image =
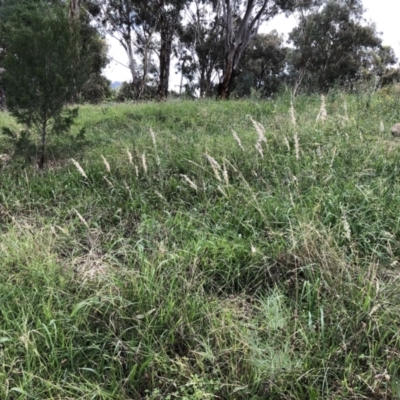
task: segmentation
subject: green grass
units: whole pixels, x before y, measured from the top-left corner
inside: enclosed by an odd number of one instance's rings
[[[394,399],[400,397],[400,300],[398,287],[400,262],[400,142],[390,137],[389,127],[400,120],[400,96],[392,91],[354,96],[333,92],[326,99],[328,120],[316,121],[321,102],[319,97],[297,97],[294,102],[296,125],[291,122],[289,96],[283,95],[274,101],[190,102],[81,106],[79,119],[70,137],[53,137],[49,144],[47,169],[40,171],[17,155],[0,169],[0,399],[8,399],[334,399]],[[252,118],[264,127],[266,142],[261,142],[262,154],[255,147],[258,137]],[[19,130],[9,115],[2,113],[0,125]],[[0,153],[13,153],[10,141],[0,138]],[[87,177],[82,176],[70,158],[77,160]],[[244,151],[233,138],[232,129],[239,135]],[[75,138],[82,127],[86,133],[85,140]],[[155,132],[155,146],[149,130]],[[109,163],[109,172],[101,156]]]

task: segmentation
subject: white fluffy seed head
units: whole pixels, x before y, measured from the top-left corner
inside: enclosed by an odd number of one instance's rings
[[[101,157],[107,171],[107,172],[111,172],[110,166],[106,158],[102,155],[101,156]]]
[[[223,168],[222,172],[225,184],[228,185],[229,185],[229,178],[228,171],[227,171],[225,163],[223,163]]]
[[[347,102],[345,100],[343,104],[344,112],[345,112],[344,119],[347,121],[349,121],[348,112],[347,106]]]
[[[322,120],[320,121],[324,122],[327,118],[327,114],[325,101],[325,97],[322,93],[321,98],[321,105],[320,110],[317,116],[316,121]]]
[[[198,189],[198,188],[196,184],[191,180],[190,181],[190,177],[189,179],[188,176],[184,174],[180,174],[180,176],[184,178],[184,180],[188,183],[190,187],[194,189],[196,192]]]
[[[241,149],[242,151],[246,151],[245,150],[237,133],[233,130],[232,129],[232,133],[234,138],[238,145]]]
[[[284,137],[284,141],[287,148],[290,153],[290,144],[287,137],[285,135]]]
[[[161,199],[165,201],[166,201],[165,197],[158,191],[153,192]]]
[[[342,217],[343,235],[346,239],[350,241],[351,239],[351,231],[349,223],[345,214],[343,214]]]
[[[142,163],[143,169],[145,173],[146,175],[148,170],[147,166],[146,157],[145,153],[144,152],[142,155]]]
[[[297,160],[300,159],[300,151],[299,138],[297,132],[295,132],[294,135],[295,152],[296,158]]]
[[[75,159],[71,158],[71,161],[77,169],[80,174],[85,178],[87,178],[87,176],[83,169],[80,165]]]
[[[217,189],[224,197],[227,197],[227,195],[223,189],[222,189],[220,185],[219,186],[218,184]]]
[[[128,159],[130,164],[133,165],[133,157],[130,151],[127,149],[126,152],[127,150]]]
[[[265,130],[264,126],[260,123],[256,121],[249,115],[248,117],[249,117],[258,135],[258,140],[261,142],[267,142],[265,135]]]
[[[219,182],[223,182],[222,181],[219,171],[222,171],[221,167],[215,159],[206,153],[205,155],[211,166],[213,171],[216,178]]]
[[[296,123],[295,111],[293,103],[293,99],[291,99],[291,105],[290,109],[291,121],[294,127],[295,125],[296,127],[297,121]]]
[[[153,144],[155,148],[157,147],[156,142],[156,137],[154,132],[152,128],[150,128],[150,134]]]
[[[264,156],[261,142],[259,139],[256,143],[255,147],[258,152],[261,156],[262,159]]]

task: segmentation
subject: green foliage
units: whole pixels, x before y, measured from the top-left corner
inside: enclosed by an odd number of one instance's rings
[[[133,101],[137,100],[137,92],[132,83],[122,82],[121,86],[118,89],[116,93],[116,101],[121,102],[129,101]],[[148,100],[157,98],[157,88],[153,86],[146,85],[142,94],[141,99],[144,100]]]
[[[4,6],[7,12],[1,26],[1,30],[6,46],[4,82],[7,89],[7,107],[16,118],[18,122],[24,125],[26,129],[40,136],[41,144],[39,167],[43,167],[46,138],[47,134],[67,132],[77,115],[77,111],[64,111],[65,106],[75,98],[88,76],[87,68],[89,61],[90,55],[86,55],[81,51],[79,26],[68,20],[63,4],[58,2],[49,3],[40,1],[34,2],[28,0],[16,4],[8,3]]]
[[[384,55],[380,39],[374,25],[363,25],[363,8],[360,0],[346,0],[336,1],[326,0],[307,10],[300,18],[299,26],[292,31],[289,36],[294,48],[290,55],[289,64],[292,69],[291,75],[296,87],[302,84],[308,92],[315,90],[320,91],[326,91],[336,85],[351,87],[356,80],[360,79],[363,71],[376,70],[372,73],[378,73],[375,62],[371,59],[371,54]],[[385,57],[380,57],[381,68],[385,68],[395,61],[392,54],[388,51]]]
[[[259,34],[252,42],[239,65],[239,72],[234,83],[234,93],[240,97],[249,96],[252,90],[259,92],[262,97],[268,97],[277,92],[285,79],[286,58],[287,50],[283,45],[283,38],[275,31],[268,34]]]
[[[108,48],[105,39],[101,37],[98,31],[93,25],[88,12],[81,12],[80,15],[79,27],[81,46],[81,54],[91,55],[85,60],[90,64],[85,67],[89,71],[89,75],[80,92],[76,101],[97,104],[105,100],[111,96],[111,82],[101,74],[102,72],[109,62],[109,59],[107,54]],[[88,4],[85,3],[85,7],[90,7],[90,3]]]
[[[181,29],[179,37],[181,45],[176,50],[176,55],[180,61],[178,69],[189,82],[190,88],[199,89],[199,98],[210,97],[213,95],[213,75],[222,68],[223,64],[224,51],[223,34],[223,26],[219,23],[220,17],[217,12],[209,21],[209,8],[202,3],[198,2],[194,4],[195,10],[191,15],[191,20]]]
[[[93,104],[97,104],[110,98],[112,94],[111,87],[111,81],[106,78],[99,73],[95,72],[90,74],[89,78],[84,84],[79,98],[80,102],[85,102]]]

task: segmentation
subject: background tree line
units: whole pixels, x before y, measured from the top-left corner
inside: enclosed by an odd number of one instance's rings
[[[201,97],[212,97],[227,98],[230,94],[245,96],[256,90],[259,96],[267,97],[278,91],[280,86],[289,85],[296,92],[326,91],[335,86],[352,89],[357,81],[375,78],[383,85],[399,79],[399,70],[395,66],[397,60],[392,49],[381,45],[382,41],[374,25],[365,23],[362,0],[129,0],[92,0],[92,13],[100,32],[115,35],[127,52],[132,79],[129,84],[125,84],[121,93],[122,98],[140,99],[157,97],[163,100],[170,92],[169,78],[172,58],[176,63],[175,67],[185,81],[184,92]],[[299,24],[290,32],[288,44],[278,32],[260,33],[261,26],[268,30],[268,21],[279,13],[295,14]]]
[[[281,86],[289,85],[296,94],[300,91],[308,93],[316,91],[325,92],[334,86],[352,89],[357,81],[373,79],[384,85],[399,79],[399,71],[395,64],[397,60],[392,49],[384,46],[374,25],[367,24],[363,18],[362,0],[67,0],[55,0],[44,2],[40,0],[0,0],[0,19],[3,29],[0,38],[0,104],[4,107],[6,87],[4,80],[5,60],[7,52],[7,35],[4,27],[12,25],[12,10],[34,4],[49,8],[63,8],[68,19],[75,15],[79,21],[79,34],[85,46],[86,55],[90,54],[90,65],[85,66],[88,73],[85,82],[74,95],[74,102],[99,102],[111,96],[110,82],[100,74],[108,62],[105,35],[109,34],[117,38],[127,54],[131,80],[123,84],[116,99],[123,101],[127,99],[139,100],[155,98],[164,99],[172,93],[170,82],[171,71],[175,68],[181,77],[181,84],[177,94],[183,93],[198,97],[217,97],[221,98],[249,96],[254,91],[261,97],[269,97],[278,91]],[[288,43],[279,32],[260,33],[260,28],[268,29],[268,21],[279,13],[296,14],[298,24],[289,35]]]

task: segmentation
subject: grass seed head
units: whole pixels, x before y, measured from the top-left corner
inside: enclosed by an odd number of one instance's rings
[[[345,100],[343,104],[344,112],[344,117],[345,121],[349,121],[348,112],[347,106],[347,102]]]
[[[145,153],[142,153],[142,163],[143,169],[145,173],[146,175],[148,170],[147,166],[146,157]]]
[[[194,189],[196,192],[198,189],[198,188],[196,184],[191,180],[190,181],[190,177],[189,179],[188,176],[184,174],[180,174],[180,176],[184,178],[184,180],[188,183],[190,187]]]
[[[111,172],[110,165],[107,160],[102,154],[101,157],[107,171],[108,172],[110,173]]]
[[[295,111],[293,103],[293,99],[291,99],[291,105],[290,109],[291,121],[294,127],[295,125],[296,127],[297,121],[296,123]]]
[[[153,144],[155,148],[157,147],[156,142],[156,137],[154,132],[152,128],[150,128],[150,134]]]
[[[264,157],[261,141],[259,139],[256,143],[255,147],[258,152],[261,156],[261,158],[265,158]]]
[[[342,217],[343,235],[346,239],[350,241],[351,239],[351,231],[349,223],[345,214],[343,213]]]
[[[234,138],[238,145],[241,149],[242,151],[246,151],[245,150],[237,133],[233,130],[232,129],[232,133]]]
[[[297,132],[295,132],[294,135],[295,151],[297,161],[299,158],[300,160],[300,153],[299,138]]]
[[[249,117],[258,135],[258,140],[261,142],[267,142],[265,135],[265,130],[264,126],[260,123],[256,121],[249,115],[248,117]]]
[[[78,171],[83,177],[87,179],[87,176],[83,169],[80,165],[75,159],[71,158],[71,162],[74,164]]]
[[[79,210],[74,209],[74,210],[76,214],[80,220],[85,226],[85,227],[89,228],[89,226],[87,222],[83,217],[78,211]]]
[[[223,164],[223,168],[222,172],[224,180],[226,185],[229,185],[229,177],[228,172],[226,168],[225,161]]]
[[[166,201],[165,197],[158,191],[156,189],[154,192],[157,196],[158,197],[163,200]]]
[[[222,181],[219,171],[222,171],[221,167],[215,159],[206,153],[205,155],[211,166],[213,171],[216,178],[219,182],[223,182]]]
[[[113,186],[112,182],[108,179],[107,178],[106,176],[103,176],[104,180],[108,183],[110,187],[114,187]]]
[[[220,185],[218,185],[217,188],[220,193],[225,197],[227,197],[227,196],[226,192],[222,189]]]
[[[321,98],[321,105],[320,110],[317,116],[316,121],[317,121],[321,120],[322,122],[326,121],[327,117],[327,114],[325,101],[325,97],[322,93]]]
[[[126,152],[127,150],[128,159],[130,164],[133,165],[133,157],[130,151],[127,149]]]
[[[287,148],[290,153],[290,144],[287,137],[285,135],[284,137],[284,141]]]

